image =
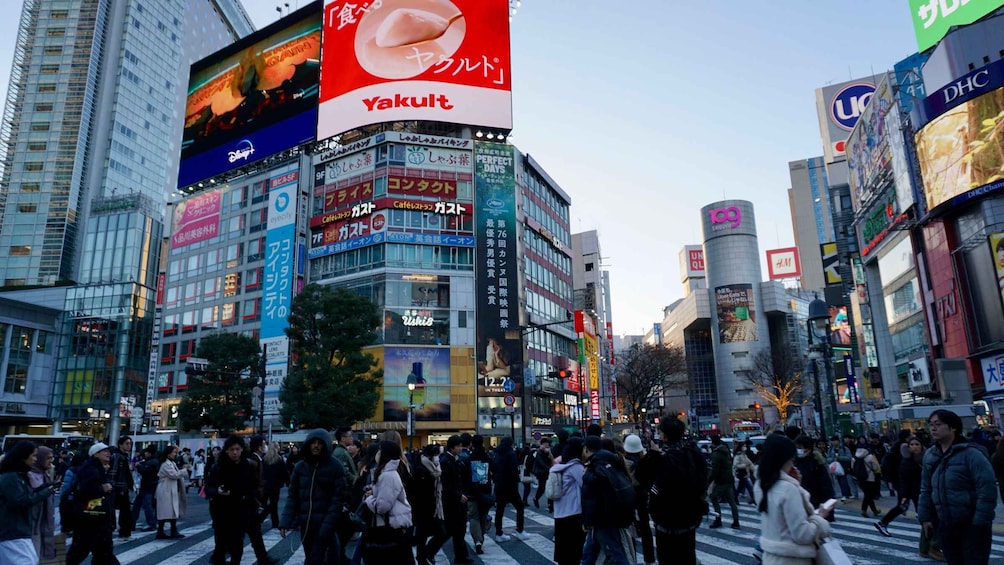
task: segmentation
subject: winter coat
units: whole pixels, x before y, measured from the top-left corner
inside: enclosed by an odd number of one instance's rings
[[[272,492],[280,490],[284,486],[288,484],[290,477],[286,467],[285,462],[280,459],[272,464],[263,461],[263,467],[262,474],[264,483],[263,487],[266,492]]]
[[[631,525],[615,523],[616,517],[611,515],[609,509],[605,508],[603,491],[610,488],[609,483],[597,476],[597,472],[592,470],[594,465],[600,465],[609,464],[615,471],[627,472],[619,455],[601,449],[592,455],[583,474],[581,492],[581,502],[583,521],[583,526],[601,528],[622,528]]]
[[[761,514],[761,534],[759,541],[764,552],[781,557],[811,560],[817,556],[817,542],[830,535],[830,527],[826,520],[815,513],[810,501],[809,493],[799,485],[798,481],[786,473],[782,472],[778,481],[773,484],[767,494],[767,508],[765,513]],[[763,496],[761,481],[754,486],[755,500],[761,500]]]
[[[461,513],[466,516],[466,507],[462,501],[461,497],[463,494],[463,468],[460,463],[458,458],[447,452],[440,455],[440,465],[442,473],[441,478],[442,505],[445,514]]]
[[[140,476],[140,491],[143,493],[155,493],[158,483],[158,475],[160,464],[156,457],[151,457],[138,463],[136,468]]]
[[[553,501],[554,509],[553,517],[557,519],[582,514],[582,501],[581,497],[583,480],[585,469],[580,460],[576,458],[566,463],[557,463],[550,468],[549,473],[562,473],[562,492],[561,497]]]
[[[47,488],[37,491],[31,488],[28,477],[26,472],[11,471],[0,475],[0,533],[0,541],[32,538],[34,525],[39,516],[41,508],[40,504],[54,494],[54,489]]]
[[[332,456],[330,435],[325,431],[320,429],[309,432],[300,453],[301,459],[294,468],[288,491],[286,505],[282,514],[279,527],[283,529],[303,528],[307,526],[308,516],[311,522],[320,523],[320,533],[322,537],[335,535],[339,515],[344,512],[350,496],[349,486],[343,465]],[[309,443],[315,439],[320,439],[323,445],[320,455],[316,457],[311,454],[308,448]]]
[[[104,485],[110,482],[103,464],[93,457],[90,457],[74,471],[74,477],[76,492],[73,500],[82,507],[86,504],[90,510],[103,514],[102,519],[115,511],[113,506],[114,498],[113,492],[104,492]],[[89,515],[85,511],[85,517]]]
[[[55,509],[56,505],[53,499],[45,498],[37,507],[33,507],[33,541],[39,557],[43,559],[50,559],[56,557],[55,537]],[[35,468],[28,472],[29,486],[33,491],[52,484],[47,474]]]
[[[826,465],[820,463],[815,454],[811,453],[795,459],[795,464],[802,476],[801,486],[810,493],[810,501],[813,507],[816,507],[834,496],[833,486]]]
[[[496,494],[504,492],[516,496],[520,482],[519,473],[519,466],[517,456],[511,447],[500,446],[495,453],[495,458],[491,467],[494,477]]]
[[[333,454],[336,459],[341,462],[346,473],[346,478],[350,485],[354,483],[357,477],[357,471],[355,463],[345,447],[339,444],[334,447]]]
[[[920,522],[938,521],[945,524],[970,524],[980,526],[990,524],[994,519],[997,494],[994,474],[985,449],[978,445],[960,438],[943,453],[938,444],[931,446],[925,453],[923,460],[918,515]]]
[[[174,461],[167,459],[161,464],[158,472],[159,482],[155,492],[156,500],[156,511],[158,520],[175,520],[183,516],[186,512],[187,503],[184,482],[187,473],[184,469],[177,466]]]
[[[398,471],[400,460],[395,460],[387,463],[381,471],[373,488],[373,493],[365,499],[366,506],[376,515],[377,526],[386,525],[396,529],[412,527],[412,510],[407,497],[402,479]]]
[[[110,467],[108,472],[109,480],[113,486],[115,494],[120,497],[126,496],[134,489],[134,481],[130,466],[129,454],[122,451],[116,447],[111,448]]]
[[[539,449],[533,457],[532,474],[539,476],[546,476],[550,468],[554,463],[553,455],[548,450],[548,452]]]
[[[257,510],[258,505],[255,497],[257,482],[255,471],[247,459],[242,458],[235,463],[227,456],[223,456],[211,469],[205,485],[205,493],[210,502],[210,514],[215,524],[218,520],[232,520],[236,517],[253,515]],[[225,487],[226,495],[220,494],[220,487]]]
[[[463,462],[464,468],[462,475],[462,489],[465,495],[471,500],[484,500],[485,495],[491,495],[492,489],[493,476],[491,472],[491,459],[484,449],[480,448],[473,451]],[[483,462],[488,464],[489,470],[487,483],[473,483],[472,479],[471,464],[474,462]]]
[[[740,451],[733,456],[733,469],[737,478],[744,474],[739,471],[741,470],[745,470],[745,478],[752,479],[754,475],[754,465],[748,456],[745,451]]]
[[[900,499],[905,498],[918,502],[921,488],[922,466],[923,454],[919,454],[915,459],[909,451],[908,444],[903,444],[901,451],[901,459],[899,467],[899,482],[896,487],[897,494]]]
[[[413,467],[413,473],[410,503],[412,508],[413,520],[419,524],[428,524],[427,520],[435,518],[444,519],[442,499],[442,468],[438,458],[430,459],[422,455],[418,464]]]
[[[868,472],[867,478],[865,482],[876,482],[881,472],[880,463],[874,454],[865,447],[860,447],[855,451],[854,460],[863,459]]]
[[[732,459],[729,448],[724,444],[717,447],[712,451],[711,458],[711,470],[709,480],[716,485],[733,485],[733,472]]]

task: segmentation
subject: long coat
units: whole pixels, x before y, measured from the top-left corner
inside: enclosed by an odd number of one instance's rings
[[[168,459],[161,464],[158,476],[160,480],[156,489],[157,513],[157,520],[176,520],[186,513],[186,497],[183,480],[186,474],[184,470],[179,468],[174,461]]]

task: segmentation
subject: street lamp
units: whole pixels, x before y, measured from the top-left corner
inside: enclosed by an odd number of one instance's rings
[[[823,389],[821,381],[825,380],[828,393],[826,404],[826,408],[832,418],[835,409],[831,380],[831,366],[830,337],[831,329],[829,309],[825,301],[817,297],[808,305],[808,319],[807,323],[808,331],[809,358],[815,376],[816,388],[816,408],[820,418],[820,431],[823,438],[827,437],[826,426],[826,418],[824,414],[822,393]],[[817,361],[822,358],[824,369],[822,376],[817,366]]]
[[[408,376],[406,381],[409,392],[409,413],[408,424],[409,446],[409,451],[413,450],[413,441],[415,429],[414,407],[414,392],[418,383],[418,379],[414,373],[410,373]]]

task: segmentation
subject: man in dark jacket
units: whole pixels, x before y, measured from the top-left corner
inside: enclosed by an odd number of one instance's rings
[[[738,508],[735,497],[732,456],[730,450],[722,441],[720,436],[714,435],[711,439],[712,447],[710,481],[712,488],[711,498],[716,516],[715,521],[711,524],[711,528],[722,528],[720,501],[724,500],[729,504],[732,516],[732,529],[740,529],[738,514]]]
[[[612,486],[598,468],[603,465],[607,473],[626,473],[623,462],[619,456],[609,451],[602,449],[600,436],[587,435],[584,442],[583,453],[585,468],[581,490],[582,520],[587,533],[583,553],[582,564],[587,565],[595,565],[601,549],[606,556],[607,561],[616,565],[635,564],[633,545],[628,529],[633,521],[633,514],[624,516],[610,507],[608,493],[612,490]]]
[[[488,524],[487,515],[493,503],[491,465],[491,460],[484,446],[484,438],[480,435],[473,435],[472,440],[472,450],[466,461],[462,460],[464,467],[462,474],[463,484],[463,492],[468,499],[467,504],[467,514],[471,536],[475,544],[475,550],[477,554],[483,554],[483,544]]]
[[[256,472],[249,461],[245,458],[245,448],[243,439],[233,434],[225,442],[220,460],[215,464],[206,482],[205,491],[210,503],[210,513],[213,523],[215,545],[210,561],[215,565],[222,565],[226,563],[226,553],[230,554],[231,563],[240,563],[243,553],[245,529],[249,527],[255,529],[259,527],[255,520],[240,521],[234,518],[252,515],[257,511],[256,489],[258,480]],[[265,562],[260,557],[258,563],[276,563],[266,555]]]
[[[118,521],[119,533],[118,537],[123,540],[129,540],[136,523],[132,519],[130,496],[134,486],[134,481],[130,467],[130,463],[133,441],[129,436],[121,436],[117,442],[117,446],[111,448],[110,465],[108,472],[109,479],[113,486],[114,502],[114,508],[119,511]]]
[[[513,449],[513,439],[506,435],[501,441],[499,446],[495,453],[495,459],[491,469],[495,483],[496,508],[495,517],[496,542],[503,542],[508,541],[513,538],[503,532],[503,519],[507,505],[512,504],[516,510],[516,538],[522,540],[529,539],[529,535],[524,532],[525,509],[519,491],[520,484],[518,459]]]
[[[247,524],[245,529],[259,564],[271,564],[278,563],[278,560],[268,556],[267,548],[265,547],[261,530],[261,523],[267,513],[259,514],[258,508],[262,506],[265,498],[263,471],[264,464],[263,459],[268,447],[267,443],[263,437],[255,435],[250,439],[250,455],[247,460],[251,468],[255,481],[253,494],[255,503],[253,510],[246,516]],[[221,460],[226,459],[226,454],[221,454]]]
[[[802,434],[795,442],[797,447],[795,465],[801,475],[801,485],[810,495],[810,502],[813,507],[817,507],[834,496],[833,486],[825,462],[821,462],[814,447],[814,443],[811,437]]]
[[[114,562],[112,534],[114,530],[113,486],[108,478],[105,465],[109,464],[111,454],[109,446],[98,441],[88,451],[89,458],[80,468],[75,475],[76,484],[74,494],[76,517],[72,543],[66,555],[66,565],[79,565],[89,554],[93,554],[92,561],[93,565],[110,565]]]
[[[294,527],[299,529],[305,555],[305,565],[320,565],[339,562],[342,552],[336,534],[337,525],[349,499],[349,489],[344,468],[331,454],[331,437],[325,430],[317,429],[308,434],[301,451],[302,459],[294,468],[288,491],[287,502],[281,517],[279,529],[282,537]]]
[[[143,460],[137,464],[136,469],[140,476],[140,488],[132,507],[132,520],[134,525],[138,522],[140,511],[143,511],[147,526],[141,531],[156,531],[157,527],[156,515],[153,506],[153,501],[159,480],[158,475],[160,464],[156,456],[157,452],[156,447],[152,444],[142,450]]]
[[[936,530],[942,551],[949,564],[988,564],[991,547],[992,527],[997,499],[995,477],[984,448],[964,439],[961,417],[948,410],[941,409],[933,411],[927,420],[935,443],[926,452],[923,459],[918,516],[928,537]]]
[[[554,463],[554,459],[550,451],[550,441],[547,437],[541,440],[540,446],[534,455],[533,462],[532,472],[538,481],[538,487],[534,496],[534,503],[535,507],[539,508],[539,500],[543,494],[550,468]],[[553,509],[553,502],[548,501],[549,508]]]
[[[467,497],[463,491],[463,472],[464,468],[460,463],[459,458],[462,447],[460,435],[453,435],[448,438],[446,450],[440,457],[443,514],[447,532],[452,538],[455,564],[468,564],[473,563],[468,554],[465,538],[467,519]]]

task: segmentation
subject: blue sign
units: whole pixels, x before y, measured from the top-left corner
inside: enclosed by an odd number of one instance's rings
[[[895,80],[901,112],[906,115],[910,115],[915,106],[919,106],[926,95],[922,77],[922,68],[929,58],[928,54],[915,53],[894,65]]]
[[[469,236],[438,234],[427,234],[391,232],[368,235],[343,241],[312,248],[308,254],[310,260],[345,251],[388,242],[393,243],[423,244],[432,245],[444,245],[464,247],[475,247],[475,236]]]
[[[284,336],[288,321],[293,293],[295,258],[295,215],[289,204],[295,201],[295,196],[298,185],[297,175],[282,174],[269,180],[269,225],[266,234],[265,257],[260,337],[264,339]],[[288,179],[284,185],[272,186],[273,182],[278,182],[283,178]]]
[[[830,113],[832,120],[843,129],[851,131],[876,89],[875,84],[859,82],[847,85],[835,94],[831,102]]]
[[[515,381],[511,378],[506,378],[502,385],[503,390],[510,393],[515,391]]]
[[[1004,58],[996,61],[962,76],[936,91],[924,99],[924,119],[929,121],[943,114],[953,108],[992,91],[1004,85]]]

